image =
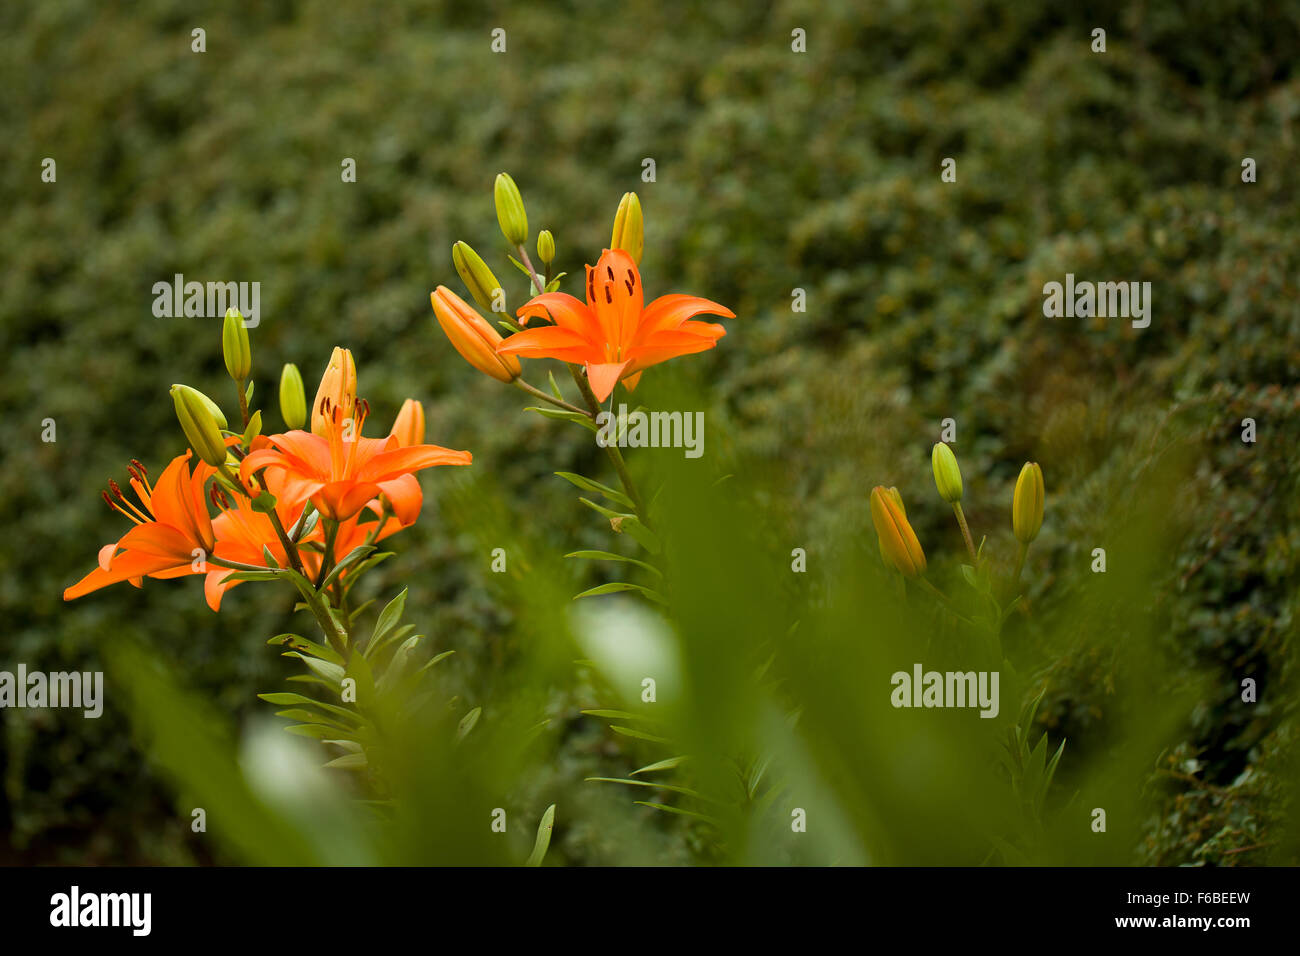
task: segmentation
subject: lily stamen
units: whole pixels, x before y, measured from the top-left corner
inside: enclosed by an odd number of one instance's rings
[[[110,479],[109,486],[112,496],[117,501],[109,500],[110,505],[137,524],[146,523],[153,520],[151,516],[138,508],[126,498],[120,487],[115,480]]]

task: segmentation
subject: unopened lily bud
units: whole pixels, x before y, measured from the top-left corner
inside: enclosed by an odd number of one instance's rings
[[[882,553],[887,561],[906,577],[916,577],[926,570],[926,559],[920,544],[904,513],[896,493],[877,485],[872,491],[870,501],[873,523],[877,532]]]
[[[350,350],[335,346],[326,370],[321,379],[311,413],[311,424],[312,432],[323,437],[329,436],[327,426],[333,418],[340,422],[353,417],[357,385],[355,362]]]
[[[453,264],[474,300],[483,308],[493,310],[494,300],[503,288],[483,259],[466,243],[459,241],[453,245]],[[502,311],[504,311],[504,297],[502,297]]]
[[[226,368],[232,379],[238,382],[245,382],[251,373],[251,352],[248,333],[241,314],[236,308],[227,309],[224,320],[222,338],[223,355]]]
[[[499,355],[495,349],[504,339],[490,323],[447,287],[440,286],[431,295],[431,301],[437,320],[453,346],[466,361],[480,371],[500,381],[509,383],[519,376],[522,370],[518,359],[511,355]]]
[[[494,188],[494,198],[499,224],[506,239],[513,246],[520,246],[526,244],[528,237],[527,215],[519,189],[511,177],[503,172],[496,177]]]
[[[413,399],[408,398],[403,404],[394,422],[390,434],[397,437],[399,446],[406,447],[423,444],[425,432],[425,413],[421,403]]]
[[[1041,528],[1044,510],[1045,489],[1041,467],[1036,463],[1025,463],[1020,473],[1014,490],[1012,515],[1014,536],[1023,544],[1027,545],[1035,539]]]
[[[537,251],[540,259],[544,264],[548,265],[553,261],[555,254],[555,246],[553,234],[548,230],[544,230],[539,233],[537,241]]]
[[[639,198],[635,192],[627,192],[621,199],[615,218],[611,239],[610,249],[622,249],[630,255],[638,265],[643,254],[644,238],[643,216]]]
[[[215,467],[222,465],[226,459],[226,446],[220,430],[224,423],[219,424],[212,412],[213,402],[196,389],[180,384],[174,384],[170,391],[173,398],[176,414],[191,448],[206,463]]]
[[[306,423],[307,413],[304,384],[300,373],[295,364],[287,363],[283,367],[279,391],[279,399],[282,418],[287,428],[291,430],[302,429]]]
[[[906,517],[905,507],[901,495],[896,486],[890,486],[887,490],[887,492],[896,504],[900,512]]]
[[[940,495],[946,502],[956,503],[961,501],[963,494],[962,476],[955,455],[947,444],[941,442],[935,444],[932,451],[932,468],[936,485]]]

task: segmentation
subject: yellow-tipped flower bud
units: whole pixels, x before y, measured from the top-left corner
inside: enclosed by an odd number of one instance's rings
[[[527,215],[519,189],[511,177],[503,172],[496,177],[494,188],[494,198],[499,225],[507,241],[513,246],[520,246],[526,244],[528,237]]]
[[[638,266],[642,256],[644,244],[644,235],[643,216],[639,198],[635,192],[628,192],[622,197],[615,218],[611,239],[610,249],[626,250]]]
[[[220,466],[226,461],[226,445],[219,429],[225,426],[224,415],[220,424],[213,413],[214,403],[199,391],[181,384],[174,384],[170,391],[173,398],[176,414],[190,446],[203,462],[213,466]]]
[[[537,250],[539,258],[544,264],[548,265],[553,261],[555,254],[555,246],[553,234],[548,230],[544,230],[539,233],[537,241]]]
[[[390,434],[398,438],[398,443],[402,447],[424,444],[425,429],[425,413],[421,403],[413,399],[408,398],[403,404],[394,422]]]
[[[353,417],[356,400],[357,383],[355,362],[350,350],[335,346],[326,370],[321,379],[311,413],[311,423],[312,433],[328,438],[327,424],[332,420],[340,422]]]
[[[304,384],[300,373],[295,364],[287,363],[283,367],[279,390],[279,399],[282,418],[287,428],[294,430],[303,428],[307,419],[307,411]]]
[[[241,314],[237,309],[229,308],[225,315],[222,336],[223,357],[229,375],[237,382],[246,381],[251,372],[251,352],[248,333]]]
[[[896,486],[890,486],[887,491],[897,505],[900,512],[906,517],[905,507],[901,495]]]
[[[495,349],[504,339],[490,323],[447,287],[440,286],[431,295],[431,301],[437,320],[453,346],[466,361],[480,371],[500,381],[509,383],[519,376],[522,370],[518,359],[512,355],[499,355]]]
[[[503,287],[481,257],[466,243],[459,241],[453,245],[453,264],[474,300],[483,308],[493,311],[494,299],[501,294],[501,311],[505,311]]]
[[[1019,475],[1014,492],[1012,518],[1015,537],[1023,544],[1027,545],[1035,539],[1041,528],[1044,510],[1045,489],[1041,467],[1036,463],[1025,463]]]
[[[906,577],[916,577],[926,570],[926,558],[919,542],[907,519],[896,489],[888,489],[878,485],[872,490],[870,500],[873,523],[877,532],[882,553],[887,561],[896,568]]]
[[[955,455],[947,444],[941,442],[934,445],[932,452],[932,469],[937,489],[941,497],[949,503],[956,503],[961,501],[963,494],[962,476]]]

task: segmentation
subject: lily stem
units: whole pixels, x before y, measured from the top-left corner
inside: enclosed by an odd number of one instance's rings
[[[589,412],[555,397],[531,385],[520,378],[516,378],[513,383],[518,387],[534,397],[567,411],[589,417]]]
[[[246,380],[241,379],[235,381],[236,388],[241,416],[244,430],[246,430],[250,420],[246,390],[247,384]]]
[[[616,444],[603,445],[624,488],[632,502],[637,516],[646,527],[650,527],[647,513],[643,502],[633,482],[624,459]],[[586,378],[578,366],[571,364],[569,366],[572,375],[590,409],[590,416],[594,421],[602,409]]]
[[[330,519],[324,519],[325,543],[321,566],[315,584],[316,589],[319,590],[334,563],[334,549],[338,528],[338,522]]]
[[[605,449],[626,492],[631,499],[638,518],[647,528],[650,526],[647,513],[642,500],[635,486],[619,449],[613,445],[605,445]],[[596,398],[581,368],[574,363],[566,363],[575,382],[589,409],[588,416],[594,421],[601,410],[600,404]],[[539,294],[544,294],[545,286],[531,262],[525,246],[521,244],[516,247],[521,261],[527,270]]]
[[[275,510],[272,508],[266,513],[287,555],[294,570],[300,574],[305,572],[296,546],[289,538]],[[230,469],[228,465],[222,463],[218,469],[222,476],[234,484],[235,488],[244,488],[242,482]]]
[[[952,505],[973,564],[977,561],[977,556],[973,541],[960,501],[954,501]]]

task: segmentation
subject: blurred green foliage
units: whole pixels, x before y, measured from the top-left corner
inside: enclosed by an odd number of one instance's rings
[[[727,633],[724,602],[825,600],[872,577],[860,552],[875,549],[865,496],[875,483],[899,486],[938,579],[955,578],[960,541],[928,473],[939,420],[954,417],[972,530],[1009,557],[1011,486],[1023,460],[1043,463],[1048,515],[1027,567],[1034,614],[1009,626],[1007,648],[1048,689],[1037,720],[1068,751],[1058,773],[1063,792],[1116,792],[1104,769],[1148,798],[1106,862],[1296,863],[1294,717],[1300,346],[1299,256],[1290,173],[1300,162],[1300,3],[1224,2],[1190,16],[1180,4],[851,3],[670,3],[521,5],[264,3],[241,8],[144,1],[126,8],[68,1],[0,10],[6,280],[0,291],[0,487],[11,521],[0,556],[1,668],[97,669],[109,637],[134,640],[228,716],[265,715],[256,697],[296,671],[264,644],[289,625],[290,597],[245,585],[212,617],[194,581],[114,588],[65,607],[60,595],[122,529],[97,492],[135,456],[156,471],[182,444],[165,390],[179,380],[231,401],[219,353],[220,320],[154,318],[152,284],[171,278],[261,282],[262,321],[252,334],[256,387],[273,422],[279,364],[298,362],[310,391],[334,344],[356,351],[362,391],[386,425],[407,395],[427,402],[429,441],[474,451],[473,476],[424,475],[425,513],[369,587],[408,586],[420,628],[456,654],[445,693],[475,707],[517,694],[532,632],[523,588],[492,580],[489,549],[529,540],[530,571],[560,579],[538,595],[571,594],[601,578],[558,555],[610,542],[554,470],[611,477],[585,433],[521,413],[519,396],[467,368],[440,337],[427,302],[432,287],[453,282],[451,242],[468,240],[507,282],[513,309],[528,293],[507,265],[491,207],[492,177],[508,169],[524,193],[532,229],[551,228],[569,292],[606,241],[618,196],[636,188],[646,208],[646,290],[705,294],[738,312],[719,348],[647,376],[647,402],[684,380],[707,398],[707,467],[742,466],[742,527],[774,578],[764,592],[721,574],[709,594],[685,593],[687,665],[711,674],[704,634]],[[214,859],[150,764],[110,686],[105,717],[91,722],[63,711],[1,711],[0,862],[205,862]],[[581,673],[530,700],[551,717],[555,751],[519,798],[530,821],[559,801],[551,858],[577,862],[683,862],[704,857],[695,825],[626,806],[632,797],[581,777],[628,775],[643,755],[582,713],[609,690]],[[872,860],[970,859],[971,833],[843,753],[837,722],[898,719],[869,693],[851,710],[847,691],[808,716],[802,754],[832,778],[826,792],[857,796],[839,811]],[[1082,279],[1152,281],[1153,325],[1143,331],[1122,320],[1044,319],[1041,286],[1069,272]],[[781,676],[809,691],[891,656],[886,615],[854,645],[824,626],[825,655],[787,661]],[[758,705],[736,685],[681,724],[722,746]],[[947,751],[920,747],[922,779],[948,779]],[[885,844],[870,836],[906,810],[918,820]],[[794,546],[810,553],[808,581],[783,574]],[[731,517],[698,514],[701,550]],[[1186,702],[1182,713],[1132,711],[1141,699]],[[750,608],[752,649],[777,642]],[[1094,546],[1108,549],[1105,581],[1087,572]],[[1259,703],[1241,702],[1241,678],[1259,681]],[[1243,157],[1258,161],[1259,182],[1240,182]],[[1107,54],[1088,49],[1096,25],[1107,28]],[[207,54],[189,51],[193,27],[207,30]],[[492,28],[507,29],[508,52],[490,52]],[[807,30],[808,54],[790,52],[793,28]],[[1258,421],[1258,443],[1240,442],[1244,417]],[[40,181],[42,158],[57,160],[58,183]],[[339,181],[343,158],[357,159],[357,183]],[[957,158],[957,183],[938,179],[946,156]],[[657,182],[639,181],[644,157],[656,159]],[[43,419],[56,420],[57,442],[40,441]],[[790,311],[794,288],[806,290],[807,312]],[[912,727],[921,745],[953,739]],[[882,762],[902,751],[872,737]]]

